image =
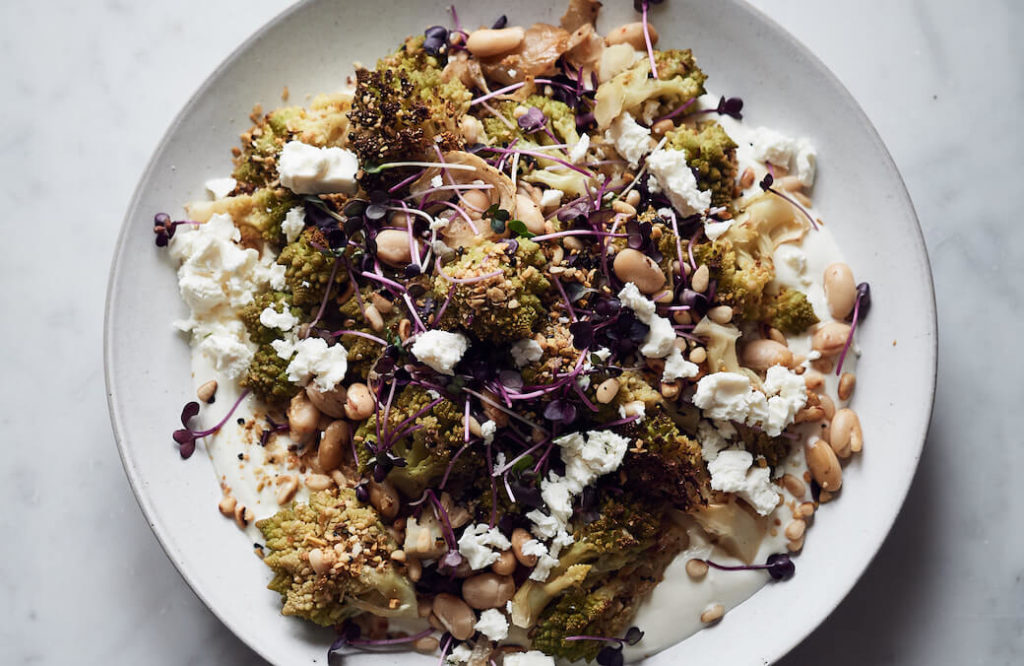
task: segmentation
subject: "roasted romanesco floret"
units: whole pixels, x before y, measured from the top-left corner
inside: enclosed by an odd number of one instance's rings
[[[249,388],[262,400],[272,406],[281,406],[301,389],[288,379],[286,371],[289,361],[280,357],[270,343],[281,338],[285,334],[281,330],[263,325],[260,320],[262,313],[268,306],[280,313],[286,310],[300,321],[305,317],[302,310],[291,306],[292,296],[285,292],[266,292],[255,297],[253,301],[241,310],[239,316],[245,326],[251,341],[259,346],[241,382],[243,386]]]
[[[451,298],[439,326],[448,330],[467,328],[481,338],[497,342],[522,339],[530,336],[534,330],[548,315],[541,298],[552,286],[540,269],[546,262],[538,244],[522,238],[515,252],[510,258],[507,244],[487,242],[465,249],[441,269],[447,277],[462,280],[471,280],[494,273],[492,277],[467,283],[455,283],[441,276],[434,277],[433,294],[438,303],[444,301],[451,290]]]
[[[285,292],[272,291],[257,295],[252,302],[242,308],[239,317],[248,332],[250,340],[257,344],[265,344],[282,337],[282,330],[265,326],[261,321],[262,312],[269,307],[279,313],[288,312],[297,319],[301,321],[304,315],[303,311],[299,308],[292,306],[292,294]]]
[[[315,246],[327,247],[327,242],[317,229],[307,228],[297,240],[284,247],[276,262],[286,267],[285,277],[288,289],[293,294],[293,304],[307,311],[314,312],[324,300],[327,287],[333,272],[334,276],[332,291],[338,291],[347,280],[347,272],[339,260]]]
[[[698,264],[707,264],[712,279],[716,281],[715,301],[733,307],[744,319],[760,320],[765,290],[775,277],[774,265],[770,256],[765,257],[735,249],[730,239],[719,239],[713,242],[695,246],[694,251]]]
[[[629,112],[638,117],[642,115],[653,116],[662,115],[703,94],[706,76],[697,66],[691,50],[656,51],[657,78],[651,77],[651,67],[648,58],[639,59],[634,65],[599,86],[596,93],[594,114],[599,128],[605,129],[624,112]],[[648,111],[646,102],[654,103],[655,108]]]
[[[518,138],[518,145],[533,143],[546,144],[553,142],[542,129],[528,134],[517,124],[507,122],[514,117],[515,109],[520,106],[529,109],[535,107],[543,113],[547,120],[547,127],[564,143],[573,146],[580,139],[576,126],[576,114],[569,106],[562,102],[543,95],[533,94],[521,102],[507,100],[493,106],[505,120],[488,113],[480,117],[485,133],[492,143],[507,145]]]
[[[399,547],[372,507],[358,502],[354,490],[344,488],[311,494],[308,504],[295,503],[256,523],[266,539],[266,551],[263,561],[274,571],[274,577],[268,588],[282,594],[282,614],[302,617],[324,626],[333,626],[364,611],[386,617],[416,617],[417,603],[412,583],[396,566],[389,555]]]
[[[708,474],[701,456],[701,448],[698,442],[684,434],[662,407],[657,407],[646,414],[643,420],[628,425],[624,429],[636,444],[628,451],[622,468],[626,475],[626,487],[663,498],[679,509],[686,510],[704,503],[707,495],[710,491]]]
[[[784,288],[773,297],[767,298],[763,310],[762,319],[774,327],[785,333],[793,335],[801,333],[819,321],[811,304],[804,293],[793,289]]]
[[[364,166],[394,161],[433,157],[434,145],[443,151],[458,150],[462,145],[462,138],[458,132],[459,120],[469,108],[471,94],[457,77],[444,82],[438,60],[424,51],[421,37],[408,40],[395,54],[380,61],[374,70],[361,69],[356,72],[356,89],[351,115],[350,144]]]
[[[685,127],[666,134],[668,138],[668,145],[674,149],[685,151],[688,165],[694,170],[699,188],[712,191],[712,205],[717,206],[728,206],[732,203],[737,176],[736,145],[719,123],[711,123],[699,131]]]

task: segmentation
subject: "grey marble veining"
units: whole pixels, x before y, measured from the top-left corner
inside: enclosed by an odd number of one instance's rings
[[[245,664],[260,663],[192,594],[163,556],[132,496],[114,447],[106,413],[101,360],[102,312],[108,265],[123,211],[146,160],[178,108],[220,60],[248,34],[282,8],[282,3],[262,0],[239,3],[19,2],[0,3],[0,89],[7,91],[0,154],[4,255],[0,265],[0,343],[4,372],[0,388],[0,443],[6,451],[0,469],[0,595],[0,664]],[[1016,664],[1024,661],[1024,538],[1020,529],[1024,506],[1019,480],[1024,462],[1019,423],[1024,291],[1024,228],[1015,209],[1024,142],[1018,119],[1024,93],[1023,3],[1013,2],[755,0],[755,5],[772,15],[823,59],[860,101],[894,155],[917,207],[933,263],[940,323],[940,370],[934,419],[919,471],[901,516],[871,568],[833,615],[782,663],[792,666],[825,661],[831,664]]]

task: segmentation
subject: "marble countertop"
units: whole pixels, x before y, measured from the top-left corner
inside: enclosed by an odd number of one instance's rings
[[[0,89],[7,91],[0,151],[5,256],[0,265],[0,348],[5,372],[0,385],[0,441],[6,451],[0,469],[0,595],[0,664],[252,664],[260,661],[201,604],[169,564],[135,502],[115,450],[106,409],[102,368],[102,316],[109,261],[124,211],[147,158],[181,104],[232,49],[286,3],[267,0],[234,3],[206,2],[141,3],[122,0],[0,2]],[[1016,417],[1024,324],[1024,227],[1010,210],[1024,147],[1017,105],[1024,101],[1024,49],[1016,35],[1024,25],[1024,5],[1011,1],[755,0],[822,58],[859,100],[889,146],[916,204],[933,265],[940,323],[940,364],[933,422],[917,477],[892,533],[863,579],[833,615],[782,663],[792,666],[823,660],[831,664],[1017,664],[1024,660],[1024,540],[1020,528],[1024,497],[1013,479],[1024,463]],[[33,284],[33,300],[22,299],[21,284]]]

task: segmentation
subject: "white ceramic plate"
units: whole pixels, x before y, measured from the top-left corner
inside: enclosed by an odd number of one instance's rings
[[[792,581],[767,587],[729,614],[725,621],[646,661],[650,664],[765,664],[775,661],[811,632],[842,600],[878,550],[897,515],[916,469],[930,414],[935,379],[936,333],[933,292],[926,252],[912,206],[896,168],[870,122],[844,88],[811,53],[763,15],[738,0],[670,0],[652,12],[664,46],[693,48],[715,91],[745,99],[745,122],[812,138],[821,156],[814,198],[859,279],[872,283],[873,306],[866,325],[859,329],[861,357],[856,402],[867,440],[863,454],[847,467],[841,500],[822,506]],[[303,103],[306,95],[340,88],[353,60],[370,63],[406,36],[447,20],[448,0],[348,2],[315,0],[296,6],[261,29],[220,66],[181,111],[158,148],[138,186],[119,239],[109,285],[105,347],[109,408],[123,463],[142,509],[174,565],[201,599],[238,636],[268,660],[279,664],[324,663],[330,635],[303,622],[280,616],[278,595],[263,588],[270,575],[236,530],[214,510],[220,493],[208,459],[203,454],[182,463],[170,438],[181,405],[192,397],[188,347],[169,324],[185,313],[177,295],[174,270],[164,252],[154,246],[151,221],[155,211],[180,212],[183,202],[203,197],[203,181],[230,172],[230,154],[255,102],[276,106],[283,86],[289,86],[292,103]],[[458,3],[465,26],[487,24],[507,12],[511,23],[557,22],[564,3],[535,0],[506,3],[479,0]],[[601,29],[636,18],[629,1],[605,2]],[[426,657],[376,655],[352,660],[362,664],[431,663]]]

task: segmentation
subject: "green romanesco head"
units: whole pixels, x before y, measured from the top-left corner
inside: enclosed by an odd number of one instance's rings
[[[545,258],[538,244],[521,238],[514,256],[507,255],[508,244],[486,242],[464,249],[451,261],[441,268],[446,276],[459,279],[471,279],[501,271],[492,277],[465,284],[454,283],[440,276],[435,277],[433,283],[433,297],[440,303],[447,298],[451,289],[452,295],[439,326],[447,330],[467,328],[482,339],[497,342],[522,339],[530,336],[545,319],[548,311],[541,299],[552,286],[539,268],[545,264]]]
[[[727,239],[719,239],[712,242],[694,246],[694,252],[698,265],[705,264],[709,267],[710,277],[716,281],[715,302],[731,305],[744,319],[759,320],[762,312],[766,289],[775,277],[774,265],[770,256],[763,257],[758,253],[752,254],[742,249],[735,248],[733,242]]]
[[[317,310],[323,301],[327,287],[333,271],[334,279],[331,289],[335,295],[342,287],[348,278],[345,268],[336,258],[318,249],[313,244],[326,247],[327,243],[316,229],[307,228],[296,241],[285,246],[276,262],[286,267],[285,277],[287,286],[293,297],[293,304],[312,314]]]
[[[302,389],[288,379],[286,371],[290,360],[281,358],[269,343],[259,345],[245,375],[240,382],[243,387],[251,389],[260,400],[272,407],[282,407],[297,393]]]
[[[576,126],[575,112],[566,104],[543,95],[533,94],[521,102],[513,100],[503,101],[493,106],[504,119],[487,114],[480,117],[485,133],[492,144],[507,145],[519,138],[519,145],[525,147],[530,144],[539,145],[554,143],[542,129],[527,135],[515,122],[508,123],[514,118],[515,109],[520,106],[527,108],[536,107],[547,117],[547,126],[562,142],[572,146],[580,139]]]
[[[284,615],[299,616],[324,626],[333,626],[364,612],[387,617],[416,617],[417,603],[413,585],[389,557],[399,547],[373,508],[358,501],[353,490],[345,488],[311,494],[308,504],[294,503],[280,510],[273,516],[255,523],[267,541],[264,562],[275,575],[268,587],[281,595]]]
[[[712,194],[712,202],[714,206],[728,206],[732,203],[737,176],[737,162],[735,152],[737,145],[718,123],[711,123],[699,131],[685,127],[667,133],[668,145],[675,149],[685,151],[688,165],[695,170],[698,185],[701,190],[710,190]]]
[[[651,67],[648,58],[640,59],[632,66],[599,86],[596,93],[594,114],[599,128],[606,128],[624,112],[631,112],[634,116],[649,115],[660,116],[703,94],[706,76],[699,68],[690,50],[667,50],[654,52],[657,69],[657,78],[651,77]],[[652,104],[655,108],[647,110],[648,103]]]
[[[819,321],[812,306],[804,293],[798,290],[784,288],[773,297],[766,299],[761,319],[774,327],[787,334],[793,335],[800,334]]]
[[[436,399],[426,390],[418,386],[408,385],[396,396],[390,409],[386,423],[381,421],[381,439],[391,443],[390,452],[404,459],[405,466],[392,468],[387,477],[401,492],[410,497],[418,497],[425,488],[438,482],[443,477],[453,456],[463,444],[464,431],[461,412],[455,404],[443,397],[436,405],[430,406]],[[355,438],[360,474],[371,474],[374,460],[374,449],[378,446],[377,421],[381,416],[379,411],[358,428]],[[460,456],[449,476],[449,483],[454,485],[463,482],[463,472],[475,456]]]
[[[292,295],[286,292],[272,291],[257,295],[254,300],[240,310],[239,316],[249,335],[250,340],[257,344],[266,344],[282,337],[282,331],[276,328],[270,328],[262,324],[260,320],[262,312],[269,307],[279,313],[287,311],[301,321],[306,314],[300,309],[292,306]]]
[[[644,420],[624,426],[624,433],[631,437],[635,445],[628,451],[622,468],[626,475],[626,487],[662,498],[678,508],[685,510],[703,503],[708,492],[710,480],[701,456],[701,448],[698,442],[682,433],[676,424],[663,408],[659,407],[645,415]]]

